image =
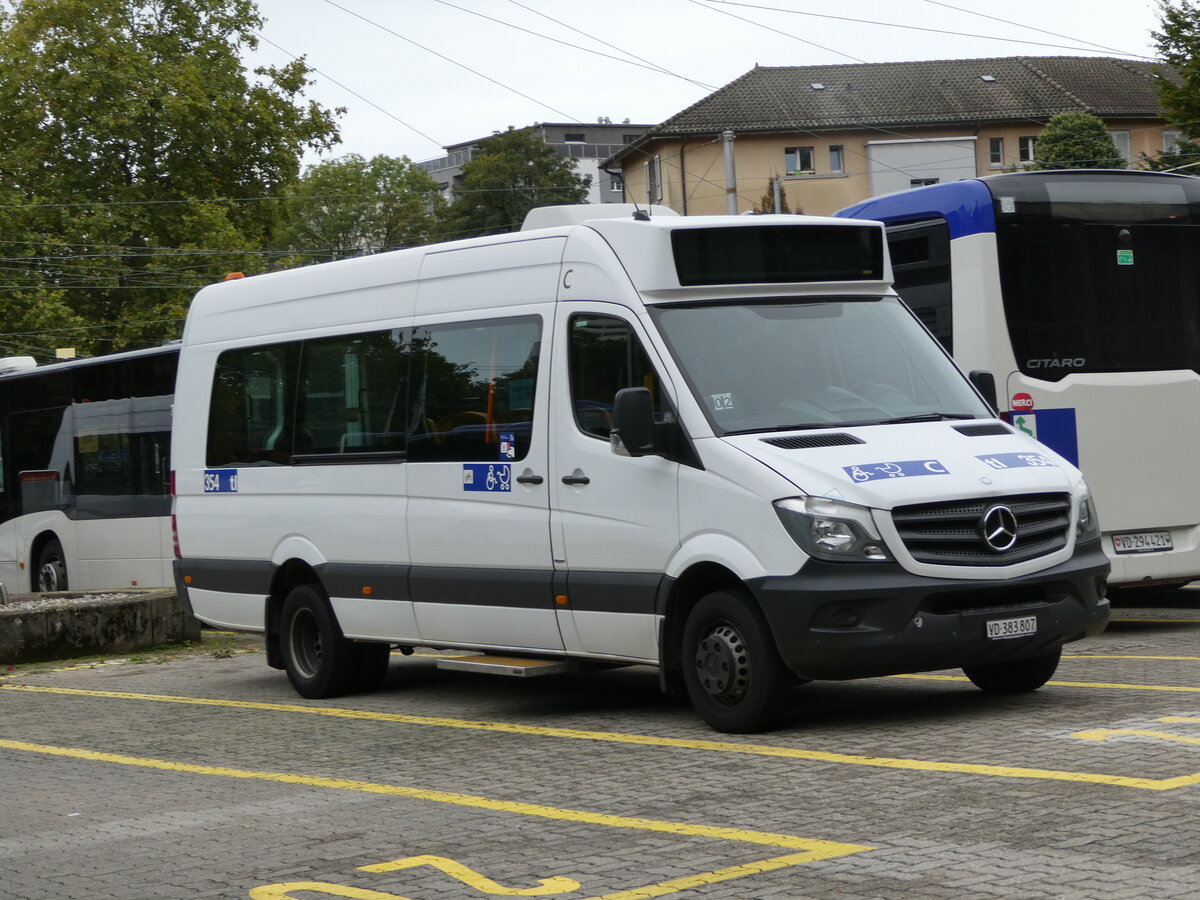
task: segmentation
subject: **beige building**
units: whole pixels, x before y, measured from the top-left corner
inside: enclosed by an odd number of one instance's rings
[[[606,160],[602,167],[623,175],[626,201],[662,203],[684,214],[721,214],[729,211],[731,195],[737,212],[774,207],[774,179],[778,179],[781,201],[789,211],[823,215],[877,194],[1016,169],[1035,161],[1037,139],[1049,117],[1062,112],[1089,112],[1103,119],[1128,165],[1135,167],[1171,148],[1178,135],[1163,119],[1154,83],[1169,71],[1160,65],[1114,58],[1052,57],[1009,57],[942,61],[790,67],[758,67],[656,127]],[[729,190],[729,161],[733,161],[733,190]]]

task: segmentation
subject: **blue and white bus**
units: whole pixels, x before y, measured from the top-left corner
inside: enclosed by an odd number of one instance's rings
[[[993,372],[1001,408],[1015,425],[1081,467],[1094,494],[1115,585],[1176,585],[1200,578],[1200,472],[1195,463],[1200,440],[1200,178],[1142,171],[1074,170],[1013,173],[935,185],[870,199],[840,211],[838,215],[885,222],[895,273],[895,289],[964,369]]]
[[[172,403],[179,347],[175,345],[39,366],[32,357],[0,358],[0,581],[10,593],[167,586],[171,583],[172,540],[170,523],[169,454]]]

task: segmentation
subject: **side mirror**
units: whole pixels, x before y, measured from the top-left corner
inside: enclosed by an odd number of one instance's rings
[[[998,413],[999,409],[995,379],[992,372],[981,370],[973,370],[968,374],[968,379],[971,383],[987,402],[994,413]]]
[[[615,395],[613,413],[613,426],[610,436],[614,452],[623,452],[634,457],[654,454],[658,449],[655,438],[655,425],[651,392],[646,387],[620,389]]]

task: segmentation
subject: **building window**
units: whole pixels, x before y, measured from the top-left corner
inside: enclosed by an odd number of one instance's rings
[[[1162,134],[1162,149],[1164,153],[1177,153],[1178,149],[1177,144],[1183,140],[1183,136],[1181,130],[1170,128],[1165,128]]]
[[[586,135],[583,133],[566,133],[564,136],[564,142],[571,143],[584,143],[586,139]]]
[[[938,184],[941,179],[935,178],[916,178],[914,179],[910,179],[910,187],[920,187]]]
[[[1020,162],[1027,163],[1035,161],[1036,144],[1037,136],[1023,136],[1019,138],[1019,150],[1018,157]]]
[[[989,160],[991,166],[1002,166],[1004,162],[1004,142],[1002,137],[994,137],[989,139]]]
[[[638,134],[625,134],[621,136],[625,145],[633,143],[639,139],[642,136]]]
[[[1119,154],[1127,166],[1131,161],[1132,157],[1131,138],[1131,132],[1126,130],[1108,132],[1111,136]]]
[[[624,183],[623,176],[618,174],[610,175],[609,191],[616,193],[623,193],[624,189]]]
[[[840,145],[831,145],[829,149],[829,157],[830,171],[837,173],[844,172],[844,148]]]
[[[647,192],[647,203],[659,203],[662,199],[661,160],[660,156],[655,156],[643,164],[644,168]]]
[[[814,147],[794,147],[785,149],[785,174],[790,176],[804,174],[810,174],[815,171],[814,160]]]

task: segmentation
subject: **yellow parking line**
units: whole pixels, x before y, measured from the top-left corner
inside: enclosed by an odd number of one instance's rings
[[[1165,779],[1158,779],[1031,768],[858,755],[757,744],[745,744],[728,741],[683,739],[620,733],[419,716],[332,707],[316,707],[297,705],[118,692],[26,685],[0,685],[0,690],[101,698],[174,703],[225,708],[250,709],[342,718],[613,743],[631,745],[730,753],[901,770],[950,773],[1099,784],[1150,790],[1168,790],[1200,783],[1200,773]]]
[[[75,748],[0,739],[0,749],[12,750],[180,773],[280,783],[405,798],[567,822],[731,841],[798,851],[777,857],[608,895],[607,900],[661,896],[688,888],[871,850],[869,846],[802,838],[783,834],[622,816],[495,799],[453,792],[318,776],[193,764]]]
[[[1200,657],[1194,656],[1167,656],[1099,654],[1063,654],[1062,660],[1081,659],[1099,659],[1132,660],[1179,661],[1200,661]]]
[[[1113,736],[1129,735],[1147,737],[1162,740],[1196,745],[1200,743],[1200,737],[1193,737],[1157,731],[1136,729],[1104,729],[1076,732],[1070,736],[1081,740],[1104,741]],[[1161,721],[1178,721],[1178,719],[1169,718]]]
[[[1192,686],[1150,685],[1122,683],[1082,682],[1053,680],[1048,682],[1046,686],[1071,687],[1162,692],[1200,693],[1200,687]],[[958,676],[927,674],[908,674],[902,675],[887,676],[894,679],[951,682],[970,682],[965,676]]]

